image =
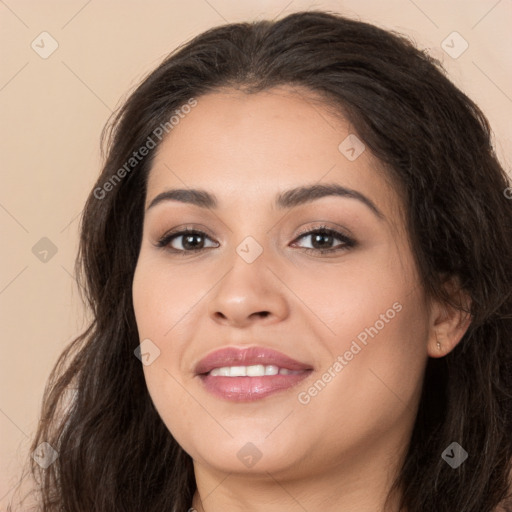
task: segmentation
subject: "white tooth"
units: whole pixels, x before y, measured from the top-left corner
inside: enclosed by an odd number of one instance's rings
[[[279,370],[278,366],[272,365],[266,365],[265,368],[265,375],[277,375],[279,372]]]
[[[221,376],[232,377],[249,376],[251,377],[279,375],[278,374],[284,375],[300,373],[299,371],[294,371],[284,368],[280,368],[275,365],[253,365],[249,366],[238,366],[214,368],[209,373],[210,376]]]
[[[247,367],[246,371],[246,375],[251,377],[258,376],[264,376],[265,374],[265,367],[262,365],[252,365]]]
[[[246,376],[246,367],[244,366],[234,366],[230,367],[230,372],[229,376],[234,377]]]

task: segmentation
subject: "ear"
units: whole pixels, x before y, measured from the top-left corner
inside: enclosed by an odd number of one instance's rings
[[[445,288],[449,294],[453,305],[449,305],[435,301],[431,304],[430,313],[430,325],[427,350],[428,356],[436,358],[443,357],[453,350],[460,341],[468,329],[472,319],[470,312],[471,300],[469,294],[461,289],[457,278],[452,278],[445,283]]]

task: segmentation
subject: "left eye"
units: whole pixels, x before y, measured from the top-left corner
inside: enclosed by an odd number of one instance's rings
[[[310,238],[312,247],[305,247],[306,252],[318,252],[322,253],[333,252],[347,249],[355,245],[355,241],[343,234],[328,228],[319,228],[314,230],[304,233],[297,238],[297,240],[308,238]],[[336,246],[332,247],[332,245],[336,239],[342,242]]]

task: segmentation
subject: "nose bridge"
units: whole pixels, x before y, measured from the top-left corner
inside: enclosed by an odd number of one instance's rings
[[[230,269],[221,280],[213,293],[209,306],[210,314],[217,320],[221,319],[231,323],[241,325],[258,318],[282,318],[286,315],[288,310],[284,291],[274,274],[268,267],[272,266],[272,255],[268,244],[264,240],[258,241],[255,236],[248,235],[235,247],[229,262]],[[256,236],[262,240],[265,233]]]

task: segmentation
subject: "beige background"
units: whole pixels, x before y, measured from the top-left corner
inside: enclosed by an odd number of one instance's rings
[[[0,225],[3,248],[0,270],[0,304],[2,336],[0,415],[0,509],[4,509],[17,481],[36,425],[45,381],[60,351],[85,325],[85,317],[74,282],[73,266],[77,248],[79,214],[100,167],[99,136],[106,119],[146,72],[154,68],[169,51],[203,30],[227,22],[280,17],[297,10],[325,8],[405,33],[443,61],[453,81],[481,106],[493,126],[497,153],[508,170],[512,161],[512,0],[446,1],[408,0],[362,0],[321,2],[280,0],[246,1],[235,0],[139,1],[43,1],[0,0],[1,46],[0,88],[1,152]],[[458,59],[449,56],[440,45],[455,30],[470,44]],[[44,263],[31,250],[45,236],[58,248]],[[31,48],[32,41],[39,52],[51,49],[49,36],[38,36],[45,30],[58,42],[58,49],[45,60]],[[463,41],[447,39],[455,52]]]

